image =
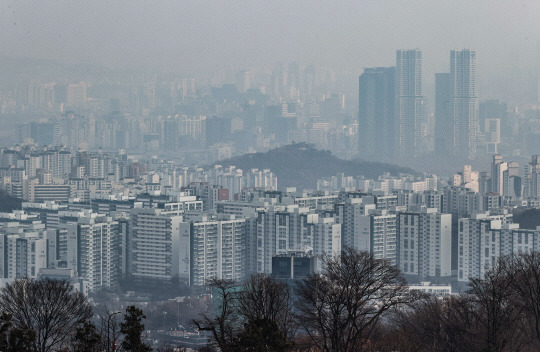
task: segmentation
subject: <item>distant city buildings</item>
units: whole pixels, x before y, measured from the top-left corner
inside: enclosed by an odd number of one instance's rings
[[[126,78],[121,75],[113,82],[100,76],[70,77],[34,77],[0,93],[0,116],[13,120],[0,134],[6,145],[0,146],[0,191],[25,201],[21,209],[0,214],[0,285],[19,277],[63,277],[89,293],[116,288],[125,281],[142,288],[184,284],[201,288],[212,278],[240,281],[254,273],[266,273],[287,281],[322,271],[325,258],[337,258],[344,247],[368,251],[376,258],[391,261],[420,290],[448,295],[450,286],[481,275],[501,257],[537,250],[538,229],[519,228],[512,214],[540,207],[540,108],[537,100],[526,98],[527,104],[498,100],[479,100],[475,49],[451,50],[449,72],[435,73],[433,102],[423,86],[422,50],[396,50],[395,67],[367,67],[354,83],[349,73],[298,63],[281,63],[269,68],[233,67],[194,77],[165,74]],[[412,167],[427,160],[436,168],[453,170],[442,174],[391,174],[384,171],[371,177],[349,171],[324,169],[324,176],[312,182],[309,189],[281,188],[291,174],[306,172],[300,159],[292,171],[235,165],[234,156],[247,154],[245,161],[286,143],[308,143],[348,160],[358,157],[374,161],[386,161]],[[296,144],[296,152],[311,147]]]
[[[421,129],[423,102],[422,85],[422,51],[417,49],[411,50],[398,50],[396,53],[396,88],[395,92],[396,96],[395,104],[396,132],[396,156],[403,158],[414,158],[419,157],[422,153],[422,138]]]
[[[67,87],[67,105],[71,107],[85,107],[87,100],[87,87],[86,83],[81,81],[82,82],[69,84]]]
[[[0,214],[0,258],[5,257],[0,272],[5,282],[18,277],[35,277],[51,270],[69,270],[69,277],[88,293],[117,287],[123,278],[139,286],[186,284],[203,287],[212,277],[240,281],[253,273],[264,273],[290,280],[324,269],[324,258],[336,258],[344,247],[371,252],[375,258],[387,260],[400,269],[410,282],[464,282],[480,275],[500,257],[536,250],[538,230],[524,229],[513,223],[512,208],[540,207],[535,178],[539,172],[535,168],[537,156],[523,169],[523,183],[518,163],[497,155],[493,156],[490,172],[475,171],[469,164],[450,178],[441,178],[435,175],[420,176],[383,174],[376,180],[342,174],[319,180],[317,191],[298,191],[294,188],[279,190],[276,176],[269,170],[245,170],[217,165],[207,168],[183,165],[153,157],[136,159],[122,151],[117,153],[77,151],[24,144],[0,150],[0,186],[12,196],[28,197],[21,210]]]
[[[443,96],[444,92],[439,92],[438,97],[444,101],[437,106],[446,105],[445,101],[448,99],[448,112],[442,112],[438,117],[438,122],[446,130],[444,143],[450,155],[463,159],[468,159],[472,160],[476,158],[476,148],[478,129],[478,91],[476,73],[476,50],[452,50],[450,54],[449,98]],[[443,83],[438,87],[444,91]],[[440,120],[445,118],[449,119],[449,122]]]
[[[424,98],[422,88],[422,50],[398,50],[396,54],[396,67],[384,68],[366,68],[359,78],[359,117],[358,144],[359,155],[372,158],[416,158],[429,152],[424,127],[429,125],[429,121],[425,121]],[[474,160],[477,156],[477,149],[481,131],[485,133],[482,151],[489,153],[498,153],[500,141],[500,120],[495,116],[483,116],[482,122],[485,126],[479,127],[479,103],[477,81],[476,50],[451,50],[450,57],[450,73],[435,73],[435,95],[433,137],[433,152],[437,155],[464,160]]]
[[[395,150],[396,129],[395,102],[396,70],[394,67],[386,68],[381,67],[379,68],[366,68],[359,79],[359,126],[363,126],[359,131],[359,154],[374,157],[380,156],[389,157],[393,157]]]

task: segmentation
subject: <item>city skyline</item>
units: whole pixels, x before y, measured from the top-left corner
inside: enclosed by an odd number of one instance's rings
[[[25,2],[9,0],[0,3],[0,322],[0,349],[25,352],[94,351],[325,351],[540,350],[540,197],[540,3],[532,0],[517,2],[411,0],[320,2],[258,1],[211,2],[161,1]]]

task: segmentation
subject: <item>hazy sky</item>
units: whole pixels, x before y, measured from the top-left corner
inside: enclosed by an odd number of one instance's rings
[[[112,67],[147,68],[185,72],[210,70],[234,63],[238,68],[265,65],[270,66],[277,61],[311,63],[360,72],[363,67],[393,65],[396,48],[421,48],[424,52],[424,70],[426,74],[448,70],[450,48],[477,48],[479,71],[489,73],[507,68],[532,68],[537,60],[540,35],[540,0],[516,1],[472,0],[464,1],[411,0],[391,1],[188,1],[17,1],[2,0],[0,4],[0,54],[18,57],[35,57],[52,59],[64,62],[102,64]]]

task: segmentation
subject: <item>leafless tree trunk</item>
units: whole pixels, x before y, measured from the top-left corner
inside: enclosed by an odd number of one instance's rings
[[[288,285],[264,274],[255,274],[245,281],[241,291],[238,292],[238,306],[239,314],[246,323],[264,319],[275,322],[281,332],[285,338],[293,338],[295,331],[295,326],[292,311],[292,302],[290,298],[290,290]]]
[[[201,314],[201,318],[193,320],[193,324],[201,331],[210,331],[213,345],[217,347],[223,352],[231,352],[235,351],[234,343],[239,329],[238,319],[236,311],[236,302],[235,281],[214,279],[209,281],[209,285],[213,291],[213,311],[208,313]]]
[[[499,260],[495,266],[485,273],[483,277],[470,279],[470,289],[468,292],[476,306],[473,311],[479,330],[478,335],[480,340],[487,350],[495,352],[511,350],[518,351],[523,347],[524,341],[526,336],[523,329],[523,312],[514,295],[513,281],[510,277],[509,273],[511,264],[506,257]]]
[[[469,350],[474,350],[475,342],[475,325],[473,313],[473,303],[467,295],[448,297],[442,299],[431,296],[425,296],[413,301],[410,305],[396,311],[394,326],[409,344],[415,346],[415,351],[454,352]]]
[[[69,282],[45,279],[39,280],[31,280],[21,279],[9,284],[0,291],[0,309],[12,316],[14,326],[18,328],[35,331],[35,350],[41,352],[49,352],[63,347],[70,339],[80,325],[92,317],[92,310],[85,298],[80,292],[75,291]]]
[[[341,256],[333,260],[326,258],[324,265],[325,269],[322,274],[310,276],[299,282],[296,290],[297,298],[295,306],[299,323],[319,348],[327,352],[346,351],[363,351],[380,319],[389,309],[407,301],[408,293],[406,283],[399,270],[384,260],[375,259],[371,253],[357,251],[351,248],[347,248],[342,251]]]
[[[520,255],[513,262],[510,268],[509,277],[516,296],[516,302],[524,313],[528,321],[528,326],[530,326],[532,334],[536,340],[537,348],[540,348],[540,253],[536,252]]]

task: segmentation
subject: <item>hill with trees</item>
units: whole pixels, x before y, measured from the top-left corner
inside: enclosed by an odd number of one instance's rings
[[[384,173],[388,172],[394,176],[400,173],[419,174],[412,169],[384,163],[359,160],[344,160],[336,157],[327,150],[317,150],[312,145],[304,143],[297,143],[276,148],[265,153],[248,154],[217,162],[216,164],[227,166],[235,166],[244,170],[255,168],[262,169],[269,169],[278,176],[278,187],[296,187],[300,189],[311,189],[316,188],[316,183],[319,178],[334,176],[339,173],[343,173],[347,176],[363,176],[374,179]]]
[[[17,210],[21,209],[22,204],[22,200],[17,198],[12,197],[6,193],[2,192],[0,192],[0,212],[10,212],[13,210]]]
[[[513,213],[514,217],[514,223],[520,224],[520,228],[527,229],[536,229],[537,226],[540,226],[540,209],[528,209],[526,210],[517,208],[519,209],[514,209]]]

